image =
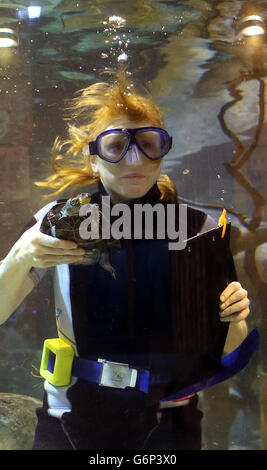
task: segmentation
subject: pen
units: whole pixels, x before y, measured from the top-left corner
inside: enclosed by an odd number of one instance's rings
[[[220,217],[219,216],[218,224],[218,228],[221,227],[223,227],[222,231],[221,238],[223,238],[225,234],[227,222],[226,213],[226,209],[223,209],[223,211]]]

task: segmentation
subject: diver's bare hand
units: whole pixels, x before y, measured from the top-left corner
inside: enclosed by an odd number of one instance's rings
[[[219,314],[222,322],[239,322],[246,319],[250,312],[249,306],[251,301],[248,298],[248,292],[243,288],[239,282],[231,282],[221,294],[220,297],[220,310]]]
[[[22,234],[22,235],[17,241],[12,248],[13,253],[16,257],[18,261],[32,267],[46,268],[61,264],[68,264],[75,262],[82,261],[84,258],[84,254],[85,250],[81,248],[78,248],[76,243],[68,240],[63,240],[41,233],[40,228],[41,222],[37,222],[36,224]]]

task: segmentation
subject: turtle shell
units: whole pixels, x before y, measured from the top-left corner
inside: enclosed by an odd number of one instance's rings
[[[41,232],[60,239],[69,240],[76,242],[78,246],[85,249],[85,258],[83,262],[76,262],[71,264],[94,264],[98,263],[115,277],[115,272],[109,261],[109,253],[120,248],[120,241],[113,238],[107,239],[102,239],[100,235],[102,232],[102,214],[100,206],[91,203],[91,197],[89,193],[82,193],[77,196],[69,199],[65,202],[59,203],[49,210],[43,219],[40,229]]]

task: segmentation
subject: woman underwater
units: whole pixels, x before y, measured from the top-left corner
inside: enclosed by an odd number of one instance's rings
[[[116,280],[98,265],[82,265],[85,251],[71,241],[58,239],[40,232],[40,225],[46,213],[60,201],[54,200],[40,209],[28,223],[23,233],[2,261],[0,268],[0,283],[1,305],[0,322],[4,323],[45,274],[48,268],[54,268],[54,289],[57,324],[59,336],[66,339],[74,347],[76,356],[96,361],[101,357],[112,361],[131,364],[145,370],[149,353],[147,343],[151,325],[156,323],[158,334],[167,335],[170,327],[167,309],[160,307],[168,304],[168,285],[164,283],[165,273],[160,272],[161,267],[150,240],[145,240],[145,246],[138,240],[124,240],[120,251],[113,255],[112,261],[117,273]],[[166,175],[161,175],[162,162],[170,147],[170,138],[164,127],[161,112],[149,96],[141,96],[128,80],[127,73],[120,71],[112,83],[97,83],[81,90],[71,102],[69,109],[74,123],[69,125],[69,139],[63,142],[57,138],[53,147],[52,176],[37,185],[55,189],[53,196],[72,185],[97,185],[97,197],[110,196],[112,204],[125,203],[131,207],[135,203],[177,202],[177,194],[174,186]],[[46,380],[43,407],[37,410],[38,421],[33,449],[201,449],[200,428],[201,412],[197,410],[197,395],[186,398],[164,409],[158,399],[135,388],[123,390],[72,377],[69,386],[56,387]],[[246,292],[238,282],[231,282],[220,295],[218,317],[230,324],[224,350],[229,352],[238,346],[247,335],[246,317],[249,313],[249,300]],[[213,220],[201,211],[190,209],[189,236],[202,233],[216,226]],[[135,267],[134,293],[137,306],[134,310],[128,280],[129,258]],[[158,272],[160,281],[157,287],[153,284],[153,272]],[[93,142],[90,155],[88,150],[88,142]],[[160,141],[162,145],[155,144],[155,137]]]

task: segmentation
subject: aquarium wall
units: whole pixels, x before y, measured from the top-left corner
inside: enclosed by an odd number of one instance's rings
[[[266,150],[267,146],[266,103],[266,29],[267,1],[236,1],[194,0],[182,1],[136,0],[132,1],[88,0],[41,0],[35,2],[10,0],[0,3],[0,260],[5,257],[33,215],[53,198],[42,199],[49,191],[34,184],[50,175],[51,148],[57,136],[66,138],[65,100],[73,97],[75,92],[105,78],[109,72],[123,64],[140,90],[149,90],[164,113],[165,127],[173,138],[173,147],[164,160],[163,170],[176,185],[180,202],[202,210],[217,220],[225,208],[232,226],[231,245],[239,280],[249,294],[251,313],[247,320],[249,331],[258,326],[261,337],[261,347],[244,370],[227,381],[199,393],[199,407],[203,413],[202,424],[202,450],[258,450],[267,448],[267,325],[265,315],[267,304],[267,224],[266,213],[267,179]],[[0,449],[31,449],[36,421],[35,410],[41,403],[43,396],[43,380],[39,372],[43,340],[57,336],[52,277],[49,271],[0,329]],[[86,191],[88,186],[65,189],[59,197],[64,198]]]

